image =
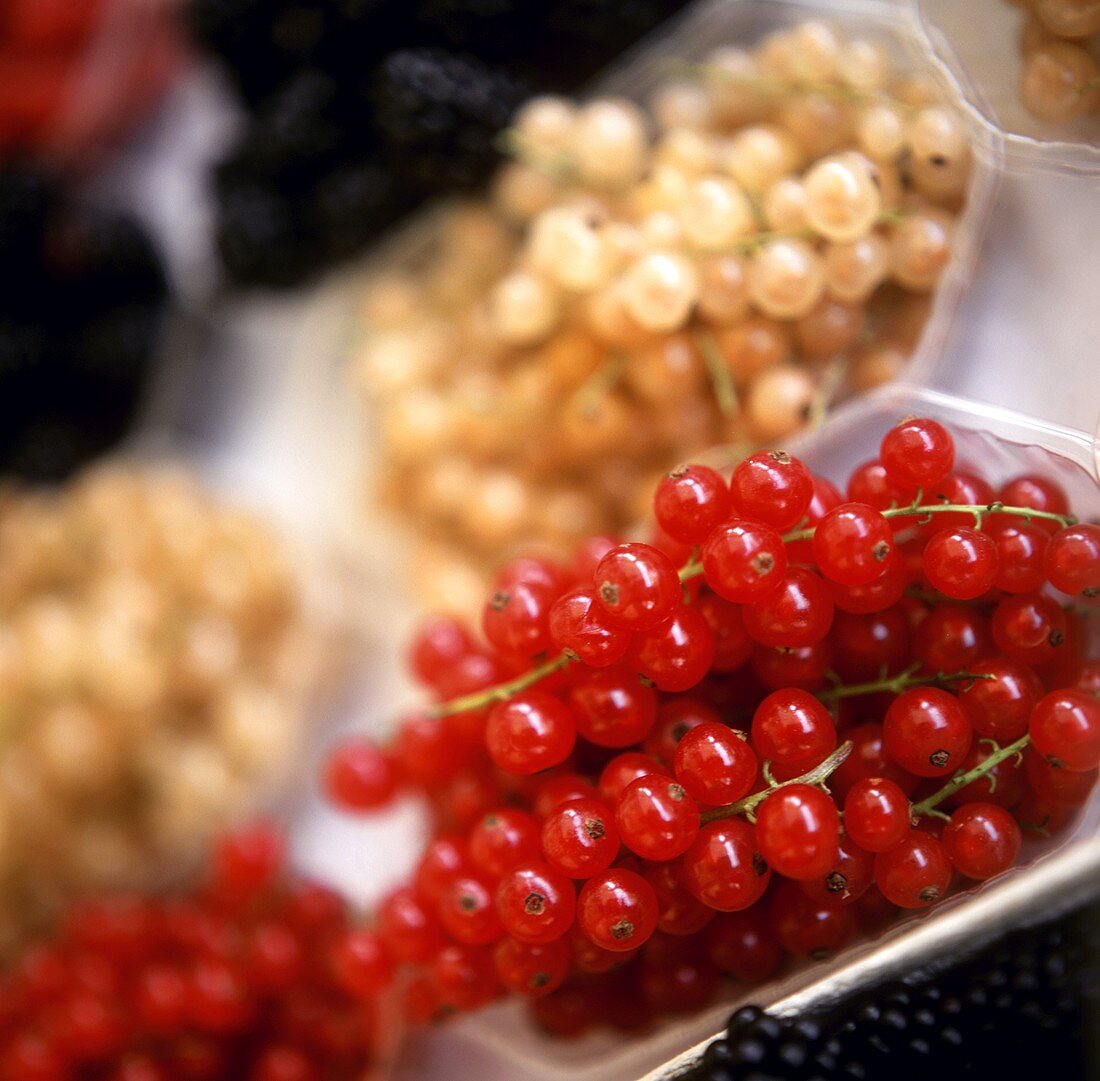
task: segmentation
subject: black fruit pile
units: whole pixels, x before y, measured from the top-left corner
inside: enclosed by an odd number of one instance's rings
[[[146,384],[166,294],[166,283],[159,257],[142,227],[126,216],[74,208],[49,177],[36,170],[9,164],[0,167],[0,384],[0,477],[15,475],[31,481],[56,481],[119,441],[131,423]]]
[[[1066,1081],[1086,1081],[1100,1072],[1100,902],[1095,902],[1055,922],[1011,933],[975,956],[934,976],[922,975],[880,987],[840,1002],[823,1015],[775,1018],[752,1006],[742,1007],[731,1016],[726,1036],[709,1044],[700,1066],[684,1076],[683,1081],[771,1081],[891,1079],[1048,1077]]]
[[[472,188],[485,180],[498,157],[494,139],[519,103],[534,92],[570,90],[591,77],[637,39],[684,6],[685,0],[190,0],[189,21],[198,44],[218,57],[249,110],[249,122],[214,177],[219,213],[217,242],[227,278],[240,284],[282,286],[295,284],[357,251],[389,224],[432,194]]]

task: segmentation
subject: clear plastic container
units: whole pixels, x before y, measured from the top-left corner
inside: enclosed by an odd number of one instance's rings
[[[398,1078],[446,1076],[453,1081],[511,1081],[632,1081],[643,1076],[670,1078],[691,1059],[691,1049],[719,1033],[732,1009],[744,1000],[788,1011],[889,971],[930,963],[936,951],[1004,930],[1010,918],[1023,918],[1039,904],[1048,912],[1058,903],[1070,903],[1076,891],[1095,883],[1100,863],[1100,790],[1096,790],[1074,824],[1053,840],[1026,842],[1020,865],[1000,878],[953,897],[933,909],[904,918],[880,936],[855,942],[828,962],[803,964],[773,981],[752,987],[736,987],[719,1003],[694,1016],[667,1021],[646,1035],[630,1038],[603,1031],[568,1042],[541,1036],[524,1017],[521,1004],[507,1002],[410,1041]],[[1020,472],[1039,472],[1064,486],[1075,514],[1086,520],[1100,515],[1100,451],[1093,437],[1018,414],[918,388],[894,384],[843,408],[823,429],[804,439],[796,450],[814,469],[837,482],[876,451],[884,432],[904,414],[931,415],[946,424],[955,436],[959,460],[995,483]]]
[[[972,120],[995,136],[1002,136],[1010,166],[1021,170],[1097,176],[1100,171],[1100,115],[1093,113],[1064,125],[1052,125],[1031,115],[1024,107],[1019,93],[1023,61],[1018,45],[1027,9],[1004,0],[908,0],[918,27],[926,38],[931,60],[954,87]]]

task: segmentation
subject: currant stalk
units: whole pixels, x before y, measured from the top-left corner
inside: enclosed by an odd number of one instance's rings
[[[831,703],[840,699],[881,692],[900,694],[910,687],[962,681],[972,681],[980,679],[995,679],[994,675],[983,673],[974,673],[963,670],[951,673],[939,672],[924,676],[916,675],[922,665],[918,662],[896,675],[858,684],[840,684],[815,694],[822,701]]]
[[[913,820],[930,813],[936,813],[935,808],[951,795],[967,785],[984,777],[1002,762],[1022,753],[1030,742],[1030,734],[1025,734],[1014,742],[996,750],[990,756],[967,772],[955,775],[939,790],[911,807],[911,813]]]
[[[429,708],[427,712],[430,717],[440,719],[452,715],[481,709],[498,702],[506,700],[572,663],[567,654],[563,653],[510,680],[489,687],[483,690],[453,699]]]
[[[755,820],[755,808],[774,792],[784,787],[797,784],[816,786],[821,786],[846,759],[852,751],[853,745],[851,741],[846,741],[818,765],[804,774],[781,783],[770,783],[768,787],[729,805],[710,809],[701,815],[701,822],[705,824],[716,819],[744,815],[751,821]],[[770,763],[765,763],[765,777],[770,776]]]

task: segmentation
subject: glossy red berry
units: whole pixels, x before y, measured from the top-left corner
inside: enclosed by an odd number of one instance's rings
[[[832,717],[820,701],[805,691],[796,689],[774,691],[762,700],[754,713],[751,730],[752,744],[760,758],[786,766],[811,768],[825,758],[836,746],[836,727]]]
[[[843,497],[836,487],[824,477],[813,475],[813,495],[805,513],[803,521],[805,527],[815,526],[831,511],[843,502]],[[813,561],[813,544],[812,538],[808,540],[802,539],[789,542],[787,546],[788,555],[790,562],[803,562],[808,563]]]
[[[876,884],[885,898],[898,907],[908,909],[928,907],[945,895],[951,883],[951,864],[943,844],[931,834],[915,828],[898,846],[875,856],[874,875]]]
[[[849,478],[846,492],[848,500],[872,506],[880,511],[895,507],[908,506],[913,500],[915,494],[914,489],[895,482],[887,473],[885,466],[879,460],[871,460],[856,468]],[[902,528],[905,523],[904,517],[893,520],[897,528]]]
[[[915,652],[925,671],[931,673],[970,670],[971,666],[992,655],[995,650],[989,622],[978,608],[964,605],[943,603],[935,606],[920,623],[915,632]]]
[[[602,608],[608,625],[624,631],[648,631],[670,616],[680,601],[681,585],[675,567],[663,552],[647,544],[631,543],[619,545],[607,552],[597,566],[593,581],[597,600]]]
[[[565,981],[569,966],[569,951],[564,941],[560,939],[540,944],[525,942],[507,936],[498,942],[493,949],[493,959],[497,976],[502,986],[508,990],[526,997],[537,998],[556,990]]]
[[[731,497],[735,513],[739,516],[768,525],[781,532],[792,528],[805,516],[814,493],[813,478],[801,461],[783,451],[761,451],[749,456],[734,469],[730,484]]]
[[[434,616],[422,622],[415,633],[409,649],[409,665],[413,673],[423,685],[436,687],[449,668],[475,649],[475,643],[467,627],[458,620],[445,616]]]
[[[469,833],[468,850],[471,863],[478,871],[492,879],[498,879],[517,865],[538,859],[540,854],[539,826],[533,816],[515,808],[498,808],[481,817]]]
[[[832,510],[816,525],[813,536],[813,556],[818,567],[827,579],[848,587],[865,586],[879,578],[885,573],[887,561],[893,553],[893,534],[888,522],[879,511],[869,505],[858,503],[843,503]]]
[[[697,608],[712,629],[715,642],[715,651],[711,666],[713,671],[724,672],[735,671],[748,661],[756,644],[745,629],[741,606],[725,600],[710,592],[705,592],[696,603]]]
[[[910,802],[904,791],[894,782],[885,778],[874,777],[857,780],[849,789],[844,801],[844,827],[847,834],[860,847],[872,853],[887,851],[901,843],[910,831]]]
[[[417,866],[414,882],[418,895],[434,906],[438,905],[454,879],[472,869],[465,839],[455,834],[443,834],[431,839]]]
[[[562,804],[544,819],[541,830],[541,850],[546,861],[559,872],[574,878],[588,878],[610,867],[619,853],[620,839],[613,812],[607,804],[595,799],[580,799]]]
[[[330,752],[324,771],[324,787],[327,796],[336,807],[351,811],[372,810],[386,805],[395,796],[396,780],[391,760],[372,742],[362,739],[351,739],[340,744]]]
[[[515,868],[502,879],[496,891],[495,903],[498,916],[508,934],[522,941],[532,943],[546,943],[562,937],[572,924],[576,910],[576,897],[572,883],[568,877],[546,864],[536,863]]]
[[[1089,524],[1078,524],[1060,530],[1052,536],[1044,555],[1043,569],[1054,588],[1071,595],[1082,594],[1090,598],[1100,595],[1100,526]]]
[[[757,810],[756,834],[761,853],[770,867],[783,876],[797,880],[813,879],[827,874],[836,860],[839,837],[839,818],[837,809],[830,796],[818,788],[804,784],[790,784],[776,790],[763,801]]]
[[[984,479],[963,471],[957,471],[951,473],[932,489],[925,492],[922,502],[927,505],[948,504],[986,507],[994,500],[994,489]],[[969,511],[934,513],[932,521],[922,528],[931,532],[960,526],[969,527],[974,524],[974,517]]]
[[[838,610],[854,614],[867,614],[881,611],[894,605],[900,600],[910,582],[905,560],[895,548],[885,563],[882,575],[866,585],[858,586],[845,586],[835,582],[829,583],[835,605]]]
[[[516,695],[494,706],[489,715],[485,733],[485,744],[491,759],[500,768],[514,774],[529,775],[559,764],[570,755],[575,741],[577,728],[572,711],[556,696],[537,690],[530,690]]]
[[[1040,699],[1031,712],[1029,731],[1033,747],[1054,767],[1076,772],[1090,771],[1100,766],[1100,699],[1080,691],[1064,689],[1051,692]]]
[[[612,952],[632,951],[647,941],[656,930],[659,908],[654,889],[640,874],[620,867],[606,871],[588,880],[581,891],[577,904],[577,918],[581,930],[595,945]]]
[[[997,545],[990,536],[968,527],[958,526],[936,532],[926,544],[924,556],[924,572],[931,586],[948,597],[963,600],[979,597],[992,588],[1000,569]]]
[[[1023,507],[1061,515],[1067,515],[1069,508],[1067,496],[1057,483],[1047,478],[1033,475],[1023,475],[1006,482],[997,494],[997,499],[1007,506]],[[1047,528],[1053,531],[1057,526],[1048,520]],[[1043,520],[1035,519],[1037,523]]]
[[[861,615],[839,612],[835,616],[830,638],[835,652],[834,669],[845,682],[857,682],[871,681],[899,672],[910,662],[912,650],[910,625],[905,613],[899,606],[887,610]]]
[[[890,480],[905,489],[920,489],[931,491],[945,479],[953,468],[955,453],[954,442],[949,432],[938,422],[929,418],[914,418],[901,421],[886,433],[880,447],[880,458]]]
[[[666,475],[657,486],[654,499],[654,515],[661,528],[674,539],[684,544],[693,545],[701,543],[710,531],[727,516],[730,508],[729,488],[721,475],[711,468],[703,465],[684,465]]]
[[[501,937],[504,930],[494,906],[494,892],[492,884],[484,878],[471,874],[460,874],[451,881],[443,893],[438,909],[439,918],[450,937],[461,944],[478,946],[490,944]]]
[[[721,598],[738,603],[745,603],[763,598],[782,581],[788,565],[786,546],[777,530],[763,523],[741,519],[736,519],[717,526],[705,539],[700,553],[705,581]]]
[[[460,1011],[474,1010],[486,1005],[496,997],[500,988],[491,951],[484,947],[455,944],[444,947],[436,956],[429,970],[429,979],[439,1005]]]
[[[223,896],[237,902],[242,902],[253,897],[267,887],[282,868],[285,852],[284,838],[280,830],[269,824],[261,823],[237,831],[222,838],[216,843],[213,854],[214,889]]]
[[[444,944],[445,938],[442,928],[434,912],[417,895],[412,888],[402,887],[389,894],[379,905],[377,916],[378,933],[382,937],[388,951],[399,961],[417,964],[426,964]]]
[[[992,586],[1006,593],[1027,593],[1039,590],[1046,581],[1047,573],[1044,567],[1044,557],[1050,541],[1049,532],[1037,523],[1028,523],[1019,518],[1011,518],[1001,522],[989,524],[986,530],[997,548],[999,570]]]
[[[565,803],[575,799],[597,798],[599,793],[595,786],[577,773],[561,773],[548,778],[539,785],[534,794],[533,805],[535,817],[540,820],[544,819],[557,808]]]
[[[700,698],[684,694],[666,698],[660,705],[656,724],[649,734],[643,746],[643,751],[670,766],[673,764],[679,743],[688,732],[703,724],[720,723],[720,715]]]
[[[379,994],[392,983],[395,970],[392,957],[379,934],[366,928],[347,929],[332,946],[331,961],[338,983],[353,997],[366,999]]]
[[[527,658],[546,652],[550,647],[549,613],[557,594],[544,584],[519,580],[495,591],[483,609],[482,626],[486,639],[503,655]]]
[[[736,732],[721,723],[709,722],[693,728],[682,737],[676,749],[674,771],[678,781],[696,801],[713,807],[736,802],[749,793],[757,776],[758,764],[756,756],[746,740]]]
[[[948,692],[932,687],[914,687],[902,693],[890,706],[883,721],[884,746],[888,755],[906,771],[920,777],[941,777],[954,772],[968,752],[972,738],[972,727],[957,699]]]
[[[697,899],[688,889],[684,881],[683,865],[681,860],[673,860],[650,865],[643,874],[654,890],[659,904],[658,930],[667,934],[681,936],[694,935],[709,923],[716,913],[714,909]]]
[[[991,803],[971,802],[955,810],[943,833],[942,842],[950,861],[958,872],[967,878],[984,880],[1008,870],[1016,861],[1022,841],[1020,829],[1012,815],[1003,808]]]
[[[651,776],[659,776],[671,779],[672,773],[670,769],[652,756],[638,752],[626,752],[613,757],[605,766],[598,780],[599,796],[610,806],[616,806],[626,788],[634,781],[642,777]]]
[[[941,806],[942,811],[975,802],[990,802],[1007,809],[1013,809],[1025,794],[1027,786],[1026,776],[1018,759],[1014,756],[994,765],[986,773],[951,793]],[[967,773],[986,762],[995,752],[996,746],[987,740],[975,740],[959,768],[962,773]]]
[[[976,663],[969,669],[976,674],[988,677],[976,679],[961,686],[958,692],[958,699],[969,719],[977,736],[1006,743],[1015,741],[1027,731],[1032,709],[1043,694],[1042,683],[1034,671],[1025,665],[1017,664],[1003,658],[998,658]]]
[[[1081,772],[1071,771],[1054,766],[1032,748],[1025,755],[1025,770],[1027,784],[1036,796],[1046,802],[1063,806],[1076,807],[1085,802],[1095,785],[1100,773],[1097,769]]]
[[[798,884],[783,881],[772,897],[769,907],[770,926],[781,946],[796,957],[808,957],[815,960],[824,960],[845,946],[855,934],[856,920],[854,909],[848,906],[822,902],[805,894]]]
[[[825,874],[816,878],[800,881],[799,885],[803,893],[822,906],[844,906],[856,903],[873,883],[873,854],[857,845],[848,834],[842,834],[838,843],[837,856],[833,864]]]
[[[853,744],[848,756],[836,769],[828,782],[838,801],[842,801],[857,780],[876,777],[888,778],[897,784],[907,796],[913,796],[919,783],[917,779],[897,765],[886,753],[884,742],[882,725],[876,722],[867,722],[845,730],[845,739]]]
[[[782,960],[782,951],[775,939],[761,905],[745,911],[719,914],[708,926],[706,936],[708,957],[720,971],[739,981],[750,984],[762,982],[775,974]]]
[[[800,567],[791,567],[772,593],[762,600],[745,606],[744,613],[745,629],[754,640],[766,646],[796,648],[814,645],[822,640],[828,632],[832,622],[834,608],[831,594],[823,580],[811,571]]]
[[[1034,593],[1005,597],[994,610],[990,626],[996,646],[1010,659],[1018,663],[1033,665],[1051,660],[1060,653],[1067,640],[1067,620],[1064,611],[1054,600],[1042,594]]]
[[[568,702],[575,716],[577,733],[590,742],[603,747],[627,747],[643,741],[657,720],[657,699],[654,691],[640,683],[636,674],[624,665],[609,669],[581,672],[568,692]]]
[[[623,844],[642,858],[655,861],[672,859],[681,854],[691,845],[699,829],[700,814],[695,801],[678,782],[652,776],[634,780],[623,792],[616,806],[616,824]]]
[[[591,588],[577,588],[563,595],[554,603],[549,615],[549,631],[554,648],[565,653],[569,658],[594,668],[606,667],[617,662],[624,656],[630,643],[630,633],[610,628],[603,619],[604,613]]]
[[[771,879],[771,871],[759,848],[755,827],[743,819],[731,817],[714,821],[702,827],[694,841],[683,857],[683,874],[685,885],[694,896],[705,904],[720,911],[733,912],[749,908],[763,896]]]
[[[708,623],[696,606],[682,605],[666,620],[650,630],[635,636],[631,651],[631,657],[639,672],[653,682],[660,690],[671,693],[683,692],[696,686],[709,670],[715,654],[714,635]]]

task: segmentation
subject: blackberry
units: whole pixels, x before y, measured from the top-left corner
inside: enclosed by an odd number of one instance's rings
[[[485,180],[499,157],[494,141],[520,103],[529,95],[530,89],[502,68],[488,65],[472,56],[428,48],[400,50],[385,58],[377,74],[374,94],[375,116],[389,165],[400,178],[413,181],[424,189],[468,188]]]

